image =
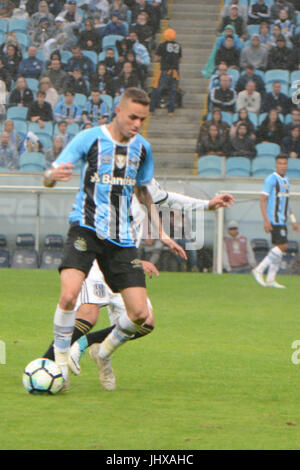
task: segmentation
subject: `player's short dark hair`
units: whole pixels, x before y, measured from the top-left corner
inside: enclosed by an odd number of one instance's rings
[[[139,88],[133,87],[128,87],[124,92],[121,97],[121,100],[124,100],[128,99],[135,103],[141,104],[145,106],[147,106],[150,104],[150,100],[148,94],[143,90]]]
[[[288,160],[288,156],[285,154],[280,154],[276,156],[275,160],[277,161],[279,159],[283,159]]]

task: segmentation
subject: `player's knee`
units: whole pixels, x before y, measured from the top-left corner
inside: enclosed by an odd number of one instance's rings
[[[74,310],[76,303],[77,298],[77,294],[76,293],[72,291],[67,291],[69,292],[62,293],[59,302],[59,304],[61,308],[67,311],[70,310]]]
[[[147,321],[148,313],[148,308],[146,307],[142,307],[136,306],[136,308],[131,310],[132,311],[128,312],[127,311],[128,315],[134,323],[141,324],[145,323]]]

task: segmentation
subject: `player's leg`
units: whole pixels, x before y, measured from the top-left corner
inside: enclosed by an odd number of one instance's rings
[[[273,247],[271,251],[270,252],[271,262],[269,266],[266,279],[266,283],[267,287],[284,288],[286,287],[278,283],[275,279],[278,272],[279,271],[282,260],[283,255],[286,251],[288,246],[287,243],[285,244],[278,245],[274,247]]]

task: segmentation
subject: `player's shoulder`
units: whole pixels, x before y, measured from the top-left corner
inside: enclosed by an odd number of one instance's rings
[[[145,150],[149,150],[151,149],[151,145],[149,141],[140,134],[137,134],[136,138],[136,142],[141,145],[144,146]]]

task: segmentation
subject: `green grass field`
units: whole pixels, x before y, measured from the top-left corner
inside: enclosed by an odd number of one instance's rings
[[[107,392],[99,387],[96,367],[86,354],[82,361],[82,374],[72,378],[71,392],[54,396],[31,396],[24,390],[21,379],[24,366],[33,359],[42,355],[52,337],[53,314],[59,293],[58,273],[38,270],[1,270],[0,274],[1,298],[1,340],[6,342],[7,362],[0,366],[0,449],[171,450],[226,449],[300,449],[300,365],[294,365],[291,360],[293,341],[300,339],[299,309],[300,293],[298,276],[278,278],[288,286],[287,290],[263,289],[248,275],[228,275],[161,273],[159,278],[148,282],[149,293],[156,313],[156,329],[152,335],[123,346],[114,355],[113,364],[117,379],[117,391]],[[100,327],[108,325],[105,309],[98,323]]]

